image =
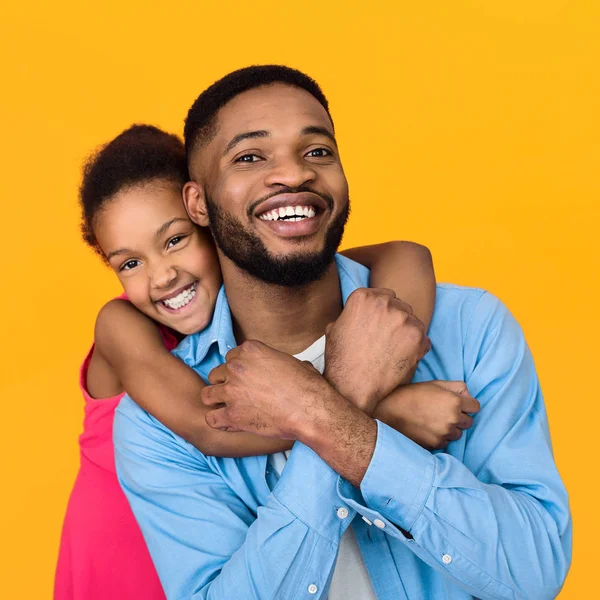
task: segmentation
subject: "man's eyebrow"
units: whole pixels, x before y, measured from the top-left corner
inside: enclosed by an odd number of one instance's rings
[[[270,133],[265,130],[255,130],[257,131],[252,131],[241,133],[233,137],[231,141],[227,145],[223,153],[223,156],[227,155],[234,147],[244,140],[249,139],[253,139],[270,137]]]
[[[334,136],[327,128],[320,126],[308,126],[303,128],[300,134],[304,136],[313,135],[320,135],[324,136],[328,138],[337,146],[336,140]]]
[[[166,222],[158,229],[154,235],[155,238],[159,238],[168,230],[171,225],[179,221],[186,221],[188,220],[182,217],[176,217]]]

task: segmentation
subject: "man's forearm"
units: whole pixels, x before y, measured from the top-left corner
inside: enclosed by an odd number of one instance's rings
[[[331,400],[327,403],[326,408],[321,411],[311,414],[311,418],[303,422],[298,430],[297,439],[309,447],[323,459],[336,472],[358,488],[369,466],[377,442],[377,425],[375,421],[361,410],[354,404],[339,394],[332,394]]]

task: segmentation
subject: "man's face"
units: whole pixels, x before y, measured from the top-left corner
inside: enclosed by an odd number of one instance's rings
[[[203,188],[211,230],[222,253],[253,276],[268,282],[287,286],[302,285],[320,278],[331,263],[341,240],[349,209],[348,187],[339,156],[331,122],[325,110],[310,93],[292,86],[277,84],[248,91],[236,97],[219,111],[216,136],[196,154],[192,166],[193,177]]]

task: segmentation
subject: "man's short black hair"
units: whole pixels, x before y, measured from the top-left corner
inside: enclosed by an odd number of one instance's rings
[[[188,163],[195,148],[210,141],[216,133],[217,128],[216,118],[218,111],[231,100],[242,93],[260,87],[280,83],[295,86],[308,92],[324,107],[333,124],[329,110],[328,102],[319,85],[312,78],[298,70],[283,65],[256,65],[243,68],[228,74],[214,83],[200,94],[190,109],[186,118],[184,132],[185,144],[188,157]]]
[[[81,228],[84,240],[89,245],[104,259],[104,256],[94,233],[94,221],[96,216],[117,193],[127,188],[157,180],[166,180],[182,187],[189,179],[184,145],[180,138],[151,125],[134,125],[121,133],[90,156],[83,167],[83,175],[79,193],[79,198],[82,214],[82,223]]]

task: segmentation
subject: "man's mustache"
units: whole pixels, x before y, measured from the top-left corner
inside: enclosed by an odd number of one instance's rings
[[[297,187],[283,187],[253,202],[248,209],[248,216],[251,217],[254,213],[255,210],[259,205],[273,197],[283,194],[306,193],[311,193],[318,196],[324,200],[329,210],[333,212],[334,205],[334,201],[332,196],[326,193],[315,190],[305,185]]]

